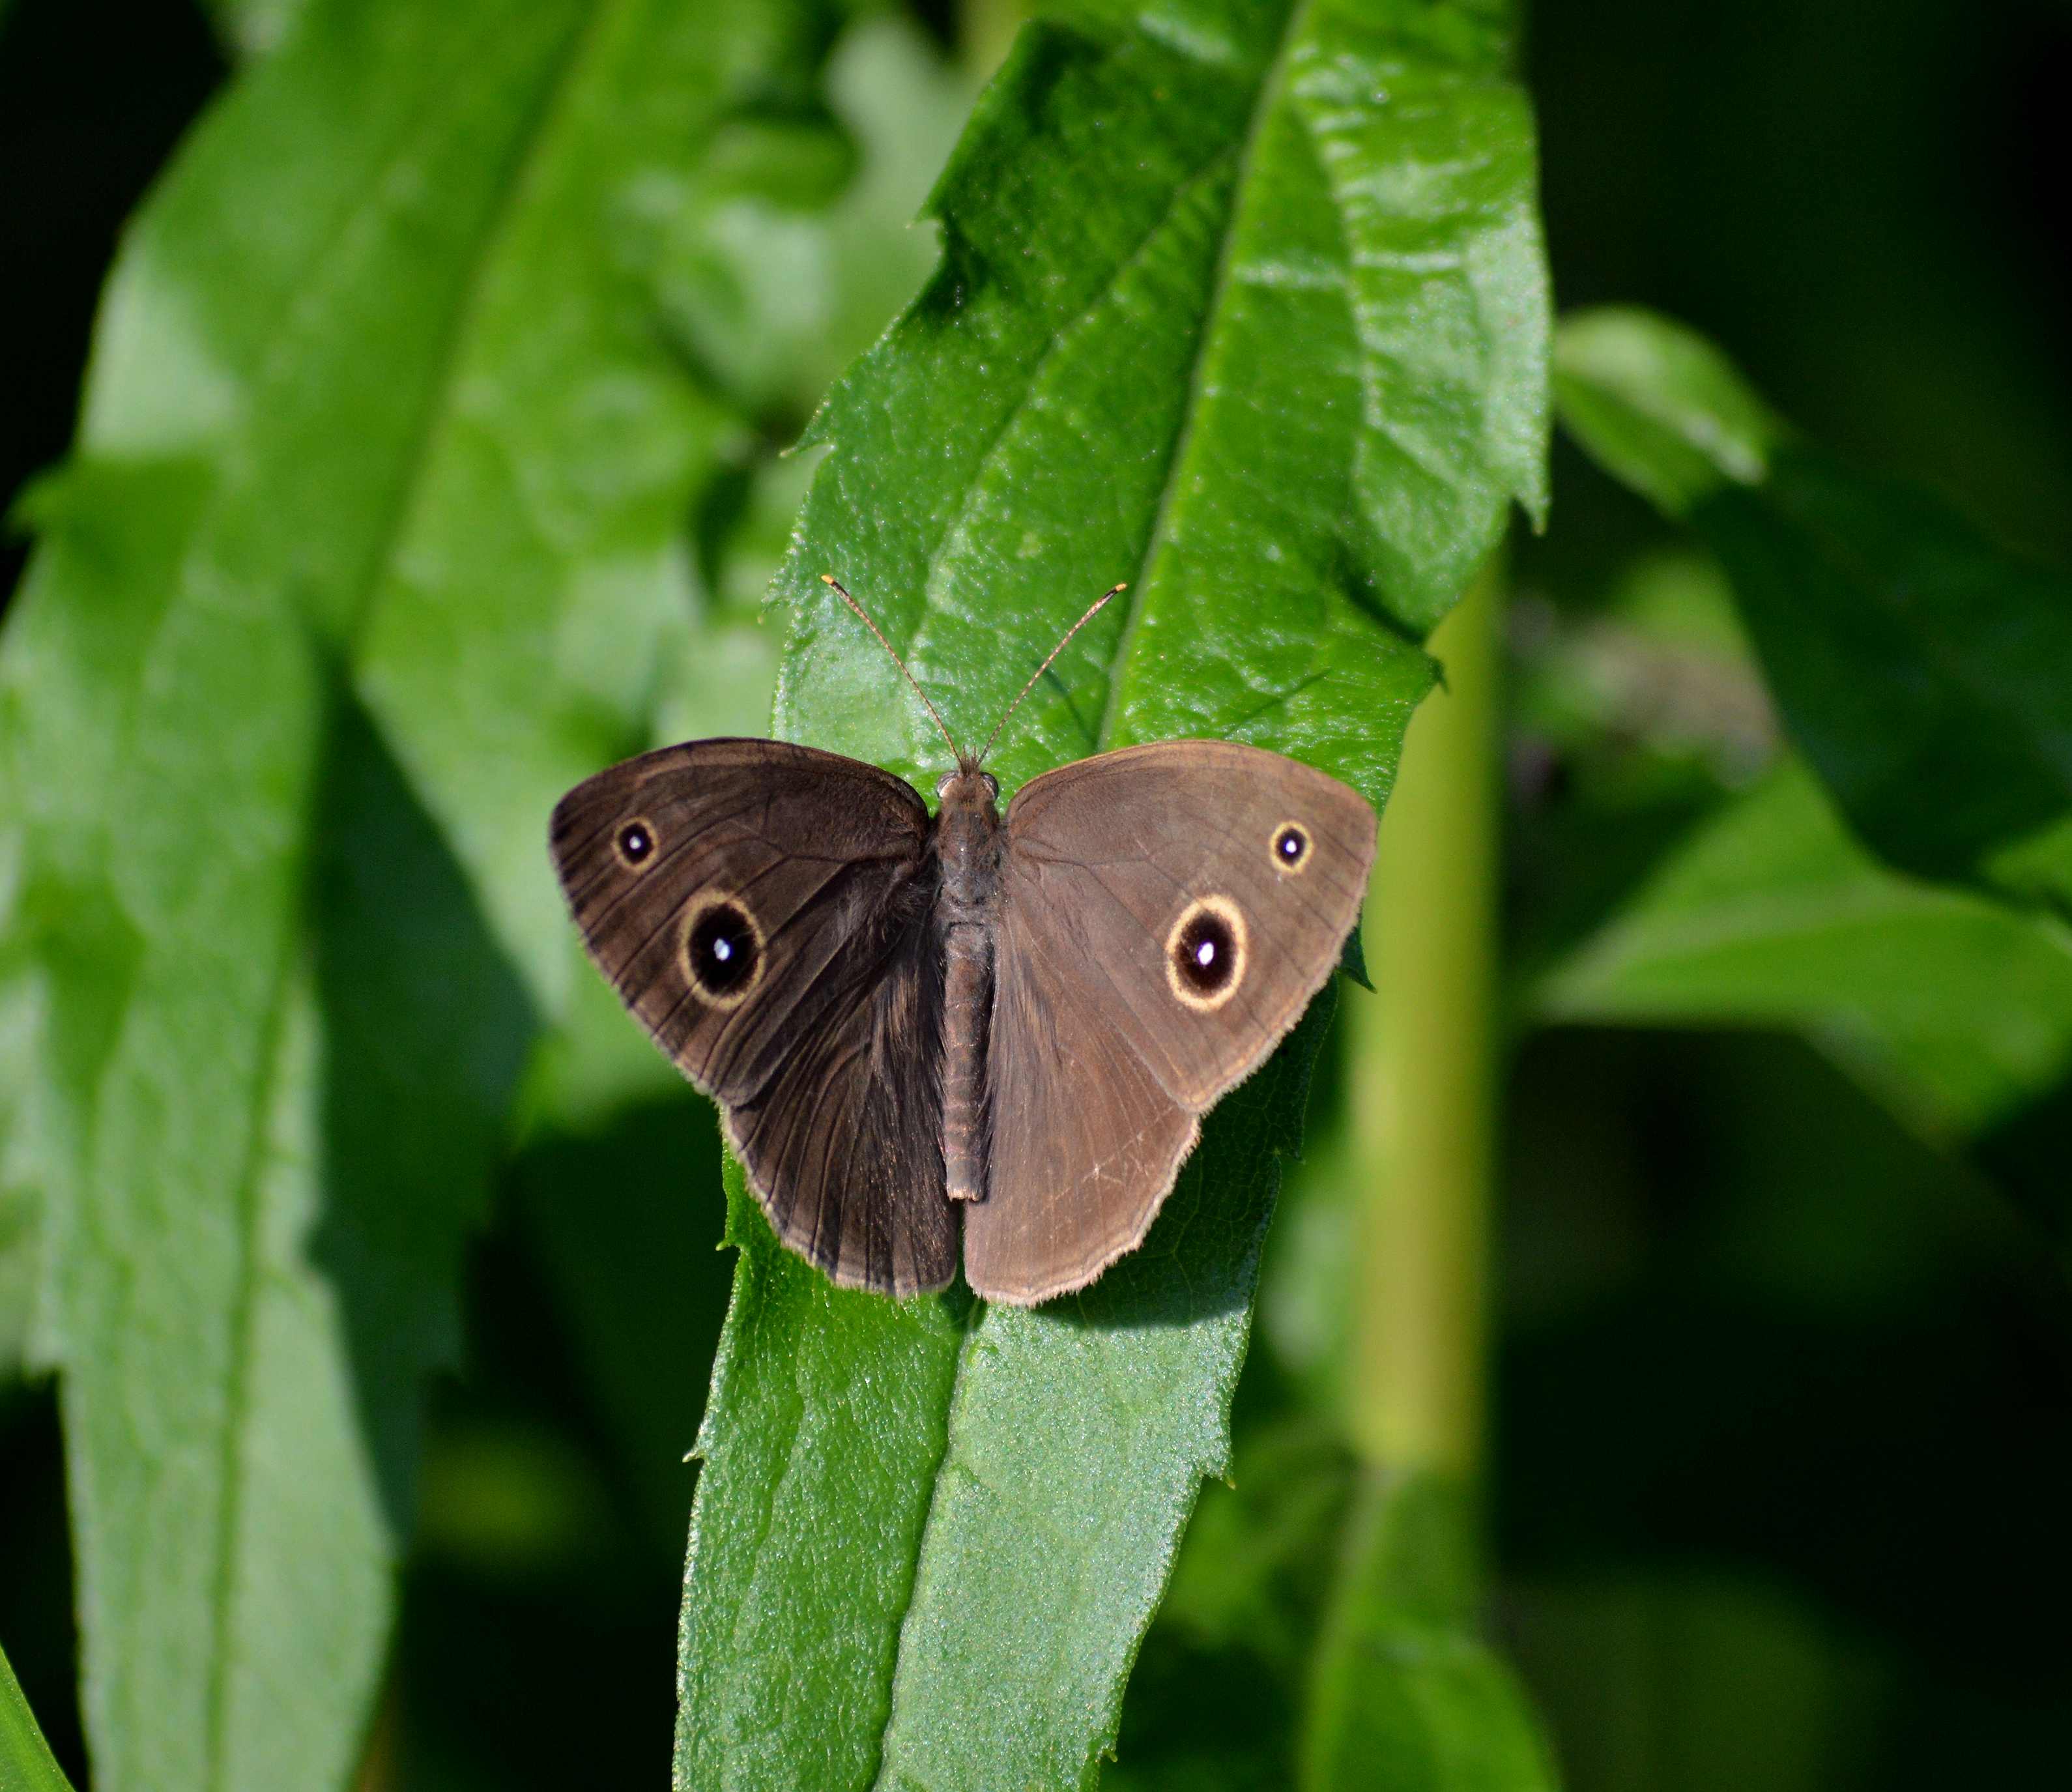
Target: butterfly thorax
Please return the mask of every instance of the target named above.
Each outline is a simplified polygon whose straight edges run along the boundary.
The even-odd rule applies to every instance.
[[[935,839],[940,872],[938,915],[944,976],[942,1055],[945,1184],[952,1199],[977,1200],[985,1195],[986,1062],[994,981],[994,915],[999,890],[1001,827],[996,805],[997,784],[967,761],[941,783]]]
[[[999,876],[1000,822],[996,806],[997,786],[989,775],[968,766],[946,777],[939,787],[940,801],[936,824],[936,848],[941,869],[941,901],[945,918],[951,921],[989,922],[997,893]]]

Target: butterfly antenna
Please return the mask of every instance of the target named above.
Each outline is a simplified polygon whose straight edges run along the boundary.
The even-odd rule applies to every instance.
[[[1096,600],[1063,635],[1022,688],[1004,713],[974,762],[982,764],[1006,723],[1017,708],[1075,635],[1109,600],[1128,588],[1126,583],[1118,583]]]
[[[833,590],[870,628],[920,700],[954,755],[961,765],[964,758],[937,710],[870,614],[832,575],[821,574],[822,582]]]

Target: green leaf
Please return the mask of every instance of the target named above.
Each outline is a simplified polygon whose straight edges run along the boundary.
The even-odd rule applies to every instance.
[[[12,976],[0,972],[0,1386],[20,1377],[36,1355],[32,1346],[41,1254],[40,1182],[29,1133],[31,1124],[29,1089],[36,1075],[39,1023],[38,985],[18,970]]]
[[[717,370],[761,413],[781,420],[787,442],[849,361],[868,347],[920,289],[938,260],[936,232],[914,216],[954,142],[972,97],[912,20],[895,14],[864,19],[844,35],[827,66],[828,102],[853,138],[860,160],[853,180],[832,206],[808,210],[773,193],[758,203],[722,189],[675,220],[663,294],[672,322],[704,364]],[[758,598],[768,585],[768,569],[755,587]]]
[[[1510,1671],[1476,1636],[1473,1499],[1443,1476],[1377,1476],[1365,1491],[1314,1668],[1297,1782],[1307,1792],[1550,1792],[1558,1783],[1540,1727]]]
[[[23,1693],[3,1649],[0,1650],[0,1792],[71,1792],[69,1782],[56,1761]]]
[[[2054,918],[2025,913],[1966,890],[1915,881],[1883,868],[1850,838],[1803,767],[1789,762],[1699,828],[1597,932],[1554,965],[1527,993],[1528,1005],[1540,1020],[1772,1025],[1805,1032],[1828,1049],[1927,1136],[1951,1142],[1975,1136],[2072,1074],[2072,932]]]
[[[264,55],[278,47],[309,7],[309,0],[204,0],[204,7],[224,48],[241,60]]]
[[[1564,317],[1555,341],[1554,388],[1562,422],[1605,470],[1672,516],[1688,517],[1701,502],[1729,484],[1758,485],[1768,476],[1771,458],[1785,440],[1785,428],[1747,386],[1727,357],[1711,342],[1667,320],[1633,308],[1607,307]]]
[[[1718,352],[1678,326],[1642,312],[1591,312],[1563,325],[1556,382],[1564,420],[1601,464],[1673,514],[1686,515],[1720,557],[1788,727],[1861,836],[1896,865],[1929,877],[1986,881],[2072,905],[2072,578],[2002,553],[1932,496],[1848,470],[1775,426]]]
[[[565,988],[573,955],[544,859],[544,819],[561,787],[649,734],[661,656],[691,597],[682,523],[741,424],[671,343],[656,287],[664,244],[712,148],[742,111],[805,104],[828,17],[810,6],[693,14],[667,4],[384,3],[317,5],[205,119],[131,229],[103,307],[76,459],[27,507],[42,536],[0,661],[0,742],[23,832],[0,968],[36,1028],[37,1078],[22,1100],[20,1163],[39,1193],[79,1561],[86,1718],[97,1785],[187,1788],[343,1784],[362,1743],[412,1508],[418,1390],[426,1368],[452,1356],[459,1243],[479,1211],[528,1039]]]
[[[944,267],[910,312],[830,397],[809,438],[828,449],[776,594],[795,619],[776,701],[778,732],[878,761],[931,787],[945,753],[877,644],[817,582],[833,571],[857,592],[973,748],[1087,602],[1120,578],[1131,589],[1080,633],[1001,739],[1004,787],[1101,747],[1189,733],[1243,738],[1297,754],[1384,796],[1409,713],[1432,679],[1420,642],[1496,542],[1511,499],[1541,499],[1545,315],[1529,113],[1504,67],[1503,20],[1478,7],[1222,7],[1198,0],[1140,23],[1111,8],[1030,27],[976,112],[932,202],[946,234]],[[1114,1737],[1121,1687],[1200,1479],[1225,1464],[1227,1402],[1245,1345],[1259,1241],[1298,1120],[1322,1004],[1270,1068],[1219,1108],[1146,1246],[1083,1295],[1032,1312],[844,1294],[776,1246],[737,1182],[730,1232],[742,1255],[705,1425],[684,1606],[676,1776],[683,1785],[1088,1786]]]
[[[733,1161],[727,1163],[728,1242],[739,1247],[732,1298],[697,1446],[704,1461],[693,1507],[680,1633],[677,1784],[835,1787],[868,1784],[874,1775],[897,1642],[944,1441],[944,1414],[954,1390],[963,1335],[959,1310],[946,1299],[900,1304],[836,1287],[775,1242]]]

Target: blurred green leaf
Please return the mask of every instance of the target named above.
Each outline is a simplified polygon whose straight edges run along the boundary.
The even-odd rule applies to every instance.
[[[1820,788],[1799,764],[1787,763],[1697,829],[1600,928],[1540,976],[1525,998],[1540,1020],[1778,1025],[1806,1032],[1856,1072],[1926,1135],[1948,1141],[1972,1136],[2072,1072],[2072,934],[2056,918],[2019,911],[1969,891],[1910,879],[1877,864],[1843,829]]]
[[[1334,1601],[1318,1646],[1297,1782],[1308,1792],[1552,1792],[1558,1782],[1540,1728],[1513,1676],[1477,1634],[1473,1501],[1464,1489],[1434,1473],[1376,1476],[1363,1491]]]
[[[29,1342],[38,1276],[36,1206],[32,1192],[21,1189],[0,1189],[0,1383],[12,1381],[22,1374],[29,1357]]]
[[[1788,727],[1860,834],[1894,865],[1928,877],[1985,879],[2024,894],[2072,902],[2072,577],[2007,555],[1928,494],[1849,471],[1774,425],[1718,351],[1679,325],[1641,311],[1590,312],[1563,324],[1555,380],[1564,421],[1601,465],[1674,515],[1686,515],[1721,557]]]
[[[831,11],[804,1],[710,15],[652,3],[597,13],[532,121],[535,136],[473,275],[419,464],[360,623],[359,684],[405,769],[469,873],[493,927],[547,1010],[558,1013],[579,959],[541,844],[543,817],[565,789],[615,757],[648,746],[676,656],[700,650],[684,630],[705,600],[681,537],[694,499],[752,450],[725,340],[677,342],[672,292],[698,228],[724,205],[756,212],[769,198],[741,194],[742,129],[783,100],[809,129],[811,81],[833,24]],[[709,165],[727,164],[715,192]]]
[[[1597,931],[1697,822],[1758,779],[1781,750],[1777,720],[1717,561],[1694,544],[1671,551],[1646,550],[1628,561],[1586,610],[1523,595],[1510,610],[1506,688],[1509,812],[1505,845],[1506,981],[1515,991]]]
[[[1513,604],[1507,629],[1514,667],[1507,689],[1509,726],[1560,756],[1561,795],[1604,813],[1630,813],[1662,802],[1670,793],[1711,794],[1745,787],[1777,754],[1777,723],[1723,574],[1711,555],[1696,549],[1643,553],[1622,568],[1589,613],[1580,615],[1532,597]],[[1541,801],[1551,792],[1522,791],[1527,802]]]
[[[35,1076],[39,1028],[38,988],[27,976],[0,976],[0,1387],[21,1375],[31,1361],[40,1262],[40,1187],[27,1138],[26,1089]],[[6,898],[0,896],[0,914],[6,910]]]
[[[1786,431],[1720,349],[1694,332],[1638,308],[1609,307],[1564,316],[1556,339],[1554,387],[1561,420],[1601,466],[1670,515],[1683,517],[1726,484],[1756,485],[1763,481]]]
[[[674,1087],[612,1112],[605,1124],[535,1136],[509,1168],[506,1183],[531,1243],[530,1256],[552,1297],[557,1330],[611,1440],[660,1563],[680,1564],[693,1472],[684,1459],[695,1436],[707,1375],[731,1281],[731,1266],[713,1237],[712,1222],[722,1202],[717,1128],[713,1108],[672,1075]],[[650,1058],[656,1058],[643,1034],[637,1041]]]
[[[787,442],[846,365],[870,346],[919,290],[938,261],[939,235],[928,220],[915,218],[969,109],[972,93],[911,19],[890,13],[863,19],[844,35],[827,66],[828,103],[856,143],[860,164],[849,187],[825,208],[802,208],[800,188],[754,196],[718,187],[672,220],[657,287],[677,336],[701,364],[724,370],[728,384],[759,413],[777,421]],[[796,497],[785,514],[786,533],[797,507]],[[774,566],[756,582],[759,598]]]
[[[1507,1616],[1518,1653],[1561,1743],[1564,1778],[1569,1786],[1618,1787],[1635,1792],[1823,1792],[1852,1779],[1880,1718],[1914,1689],[1897,1686],[1889,1646],[1841,1624],[1822,1605],[1764,1572],[1677,1568],[1665,1573],[1592,1565],[1507,1591]]]
[[[1494,545],[1512,496],[1537,507],[1542,490],[1545,308],[1528,113],[1508,80],[1502,17],[1477,6],[1248,8],[1197,0],[1147,23],[1104,7],[1026,30],[936,188],[944,266],[911,310],[834,393],[808,439],[828,449],[776,594],[795,618],[775,706],[779,733],[874,759],[930,785],[944,754],[877,644],[817,583],[830,570],[851,585],[972,746],[1087,602],[1120,577],[1132,589],[1078,636],[1001,744],[1003,785],[1108,745],[1194,733],[1248,739],[1297,754],[1383,796],[1409,712],[1432,677],[1419,642]],[[737,1182],[731,1231],[743,1252],[705,1427],[685,1604],[677,1775],[684,1784],[1087,1786],[1115,1734],[1121,1686],[1200,1479],[1223,1465],[1228,1397],[1244,1347],[1258,1243],[1298,1120],[1322,1005],[1273,1066],[1219,1109],[1146,1247],[1083,1296],[1032,1312],[845,1294],[777,1247]]]
[[[1338,1426],[1305,1413],[1282,1414],[1238,1441],[1229,1480],[1208,1483],[1190,1523],[1160,1614],[1160,1622],[1210,1646],[1242,1646],[1285,1669],[1306,1667],[1317,1613],[1335,1579],[1335,1556],[1358,1478],[1358,1466]]]
[[[283,42],[300,17],[310,8],[311,0],[204,0],[204,8],[224,47],[240,60],[253,58],[271,52]]]
[[[413,1508],[417,1391],[426,1367],[453,1354],[458,1249],[480,1206],[535,1017],[557,1003],[573,955],[544,858],[543,820],[559,788],[649,734],[664,634],[680,635],[692,594],[682,524],[740,423],[670,343],[655,284],[656,248],[730,123],[775,106],[804,117],[832,14],[805,5],[693,15],[666,5],[387,4],[314,6],[278,51],[253,66],[194,135],[131,230],[103,308],[76,459],[26,508],[43,537],[4,643],[0,720],[10,807],[8,1001],[35,1017],[37,1075],[10,1124],[8,1180],[41,1196],[80,1565],[86,1717],[100,1785],[228,1787],[343,1784],[360,1746],[390,1620],[395,1557]]]
[[[71,1792],[70,1783],[56,1762],[23,1695],[3,1648],[0,1650],[0,1792]]]

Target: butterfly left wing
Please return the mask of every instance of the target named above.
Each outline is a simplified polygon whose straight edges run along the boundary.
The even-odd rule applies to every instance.
[[[1266,1057],[1330,975],[1358,915],[1373,856],[1376,822],[1371,806],[1342,783],[1285,757],[1231,742],[1182,742],[1126,749],[1062,767],[1024,787],[1006,813],[989,1067],[991,1145],[985,1198],[964,1211],[964,1272],[975,1290],[990,1298],[1026,1305],[1083,1286],[1142,1239],[1197,1136],[1199,1116]]]
[[[942,978],[927,931],[934,878],[927,809],[908,786],[872,766],[811,749],[763,740],[697,742],[642,755],[586,780],[557,805],[551,829],[553,859],[586,949],[626,1004],[688,1078],[722,1105],[730,1141],[779,1237],[841,1284],[903,1295],[946,1285],[955,1273],[958,1221],[944,1192],[939,1072]]]

